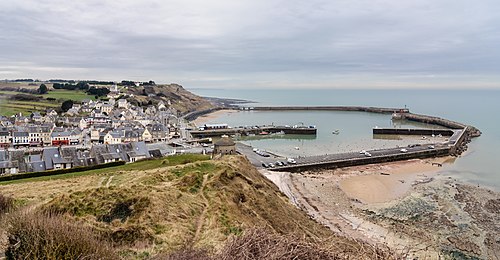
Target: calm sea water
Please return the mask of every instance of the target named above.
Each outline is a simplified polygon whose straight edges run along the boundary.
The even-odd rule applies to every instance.
[[[476,126],[483,132],[482,136],[473,140],[469,146],[469,150],[444,171],[443,174],[500,190],[500,174],[497,165],[500,154],[500,122],[497,115],[500,110],[500,91],[496,90],[309,90],[283,90],[269,89],[265,90],[241,89],[235,90],[213,89],[191,89],[197,95],[252,100],[258,105],[274,106],[287,105],[307,106],[305,105],[335,105],[397,107],[408,107],[412,112],[438,116]],[[376,126],[385,127],[394,126],[390,116],[366,113],[350,112],[298,111],[294,112],[241,112],[213,120],[213,122],[227,123],[234,126],[244,125],[267,124],[295,125],[297,124],[314,125],[318,126],[318,136],[314,138],[301,136],[257,138],[245,140],[254,146],[268,149],[287,156],[319,154],[385,147],[405,144],[409,140],[393,140],[375,139],[371,132],[371,128]],[[427,127],[429,126],[404,123],[399,127]],[[340,135],[331,134],[334,129],[340,129]]]

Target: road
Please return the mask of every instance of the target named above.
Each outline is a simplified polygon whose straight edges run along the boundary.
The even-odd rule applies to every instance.
[[[297,162],[296,166],[314,164],[318,164],[329,163],[337,161],[351,160],[367,158],[368,156],[360,151],[346,153],[330,154],[294,158]],[[409,154],[434,149],[448,148],[450,144],[446,143],[441,144],[433,144],[434,148],[430,148],[430,145],[417,145],[409,147],[398,147],[386,149],[370,150],[365,151],[372,155],[370,157],[381,157],[405,153]],[[286,161],[286,158],[273,155],[266,157],[261,156],[253,152],[253,147],[239,143],[236,146],[238,152],[246,156],[255,167],[259,168],[263,168],[262,163],[274,163],[277,161]],[[402,148],[406,150],[406,152],[401,152]],[[282,167],[276,167],[277,170]]]

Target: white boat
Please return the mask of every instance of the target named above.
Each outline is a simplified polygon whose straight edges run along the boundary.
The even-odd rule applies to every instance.
[[[341,130],[337,129],[333,131],[332,130],[332,134],[335,134],[337,135],[341,132],[339,131]]]
[[[295,150],[299,150],[301,148],[297,147],[294,147]]]

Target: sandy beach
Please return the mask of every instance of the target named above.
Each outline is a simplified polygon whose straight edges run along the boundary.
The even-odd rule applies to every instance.
[[[334,232],[375,244],[383,244],[400,251],[411,249],[410,256],[422,259],[437,259],[442,257],[442,249],[434,245],[445,245],[488,258],[494,254],[500,247],[493,241],[500,236],[495,225],[500,219],[500,207],[496,206],[500,199],[500,194],[486,189],[461,183],[456,180],[439,175],[440,171],[446,171],[447,165],[454,162],[454,156],[429,159],[419,159],[404,161],[301,173],[273,172],[263,169],[261,173],[276,184],[279,189],[288,197],[292,203],[306,212],[311,218],[328,227]],[[457,239],[456,234],[462,232],[464,236],[462,239]],[[465,230],[459,227],[471,226]],[[468,206],[463,208],[465,202]]]
[[[201,126],[212,120],[217,118],[221,118],[221,122],[222,122],[224,117],[229,116],[230,116],[233,114],[238,113],[238,111],[234,110],[217,110],[217,111],[201,116],[197,118],[193,121],[191,122],[193,123],[197,126]]]
[[[339,186],[349,197],[360,201],[367,204],[388,202],[401,197],[407,193],[413,185],[432,181],[433,176],[443,168],[439,166],[444,164],[451,158],[447,157],[424,160],[414,160],[398,162],[370,167],[360,167],[348,169],[350,176],[339,181]],[[357,170],[360,174],[355,174]]]

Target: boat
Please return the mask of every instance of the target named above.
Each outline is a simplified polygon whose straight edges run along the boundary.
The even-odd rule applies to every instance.
[[[299,150],[301,148],[297,147],[294,147],[295,150]]]
[[[267,135],[270,133],[263,131],[258,134],[260,135]]]
[[[341,130],[337,129],[333,131],[332,130],[332,134],[335,134],[337,135],[341,132],[339,131]]]

